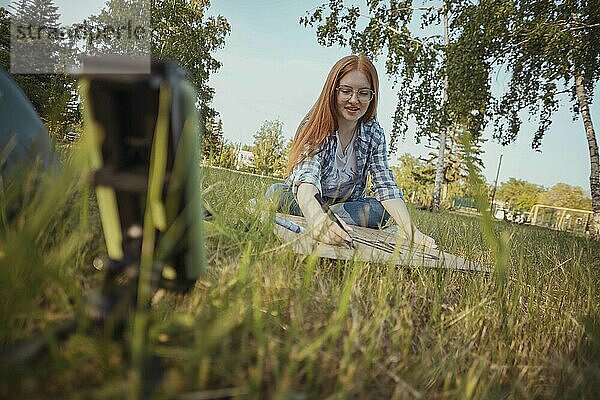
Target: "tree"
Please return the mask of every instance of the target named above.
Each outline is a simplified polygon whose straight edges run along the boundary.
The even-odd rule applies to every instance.
[[[441,191],[440,204],[446,201],[450,193],[456,196],[465,196],[470,192],[468,181],[469,173],[475,173],[482,181],[486,181],[482,174],[483,162],[481,158],[483,151],[481,147],[486,140],[480,136],[472,139],[468,133],[461,130],[451,130],[446,138],[446,146],[447,150],[444,156],[441,173],[441,183],[442,187]],[[436,192],[435,184],[439,177],[437,176],[439,164],[440,152],[433,151],[428,154],[426,161],[430,165],[436,165],[434,181],[434,188],[432,194]]]
[[[557,183],[549,190],[540,196],[540,204],[577,209],[591,210],[591,199],[585,195],[584,189],[578,186],[573,186],[563,183]]]
[[[489,56],[506,69],[510,76],[507,90],[497,101],[494,110],[495,137],[503,143],[509,143],[515,140],[521,128],[523,110],[538,117],[539,124],[532,143],[533,149],[540,149],[543,137],[551,123],[551,119],[565,93],[569,93],[569,101],[574,118],[581,116],[590,154],[590,189],[592,200],[592,233],[600,237],[600,160],[597,141],[589,109],[594,88],[600,76],[600,0],[569,1],[547,0],[483,0],[479,5],[468,7],[471,13],[482,21],[481,29],[485,31]]]
[[[10,40],[11,42],[10,33],[10,20],[8,11],[4,7],[0,7],[0,64],[4,69],[8,69],[10,64]]]
[[[238,146],[233,143],[229,143],[225,141],[219,154],[216,160],[216,165],[224,168],[233,169],[237,167],[238,156],[239,150]]]
[[[150,58],[151,18],[151,7],[157,2],[145,0],[106,0],[99,14],[91,16],[79,25],[93,34],[86,37],[84,46],[86,53],[94,56],[113,55],[121,55],[131,57]],[[121,31],[121,27],[128,27]]]
[[[204,135],[202,139],[201,153],[203,158],[213,164],[219,157],[225,145],[222,122],[221,119],[213,115],[209,115],[205,124]]]
[[[211,107],[214,90],[208,86],[208,78],[223,65],[213,57],[212,52],[224,46],[226,37],[232,29],[224,16],[206,17],[206,11],[210,5],[210,0],[153,0],[151,4],[149,15],[150,19],[150,51],[153,59],[162,60],[175,60],[186,72],[186,77],[194,86],[198,94],[197,100],[200,116],[200,123],[206,127],[202,145],[202,153],[205,158],[211,153],[215,157],[219,156],[218,151],[223,148],[223,141],[214,125],[219,114]],[[121,18],[131,14],[131,9],[137,10],[133,16],[141,21],[148,16],[143,5],[150,2],[143,0],[123,0],[108,0],[98,17],[94,16],[83,22],[93,27],[105,24],[113,24]],[[113,41],[99,41],[93,51],[102,53],[113,52],[132,52],[137,53],[149,50],[142,48],[136,48],[134,43],[115,48],[110,46]]]
[[[284,139],[282,131],[283,125],[278,119],[271,121],[266,120],[254,136],[254,144],[252,150],[254,157],[254,166],[256,172],[264,175],[283,176],[285,169],[285,148]]]
[[[448,200],[456,196],[466,197],[472,195],[468,181],[469,173],[474,173],[484,182],[484,178],[481,171],[483,163],[481,159],[481,139],[475,144],[470,144],[470,139],[463,137],[465,133],[455,132],[448,139],[448,152],[445,159],[443,172],[442,205],[449,206]],[[417,202],[422,205],[430,205],[435,183],[437,152],[431,151],[427,158],[418,158],[406,153],[399,157],[400,167],[392,167],[398,184],[404,191],[406,196],[410,201]],[[465,147],[465,142],[470,145]]]
[[[442,7],[412,7],[411,2],[395,0],[390,1],[368,0],[366,12],[355,6],[344,6],[343,0],[330,0],[328,4],[317,8],[299,22],[305,25],[317,26],[317,39],[320,44],[330,46],[334,44],[349,45],[353,52],[363,53],[375,58],[386,53],[386,72],[394,79],[394,83],[398,88],[398,99],[391,136],[390,153],[394,152],[397,138],[407,133],[409,117],[415,118],[417,143],[422,138],[439,143],[438,164],[432,207],[438,209],[444,168],[446,139],[453,130],[469,131],[475,140],[483,129],[490,96],[490,86],[488,82],[490,63],[486,58],[478,30],[465,24],[466,19],[462,18],[462,1],[444,1]],[[421,12],[420,20],[422,29],[415,32],[412,24],[416,12]],[[425,31],[435,31],[442,19],[444,23],[444,33],[424,36]],[[360,30],[358,20],[361,16],[370,19],[366,26]]]
[[[13,11],[11,18],[16,29],[11,42],[11,50],[14,57],[11,66],[11,70],[21,73],[48,73],[50,68],[54,72],[54,66],[59,67],[60,59],[59,45],[62,40],[58,35],[51,37],[51,30],[57,31],[59,24],[58,8],[52,0],[20,0],[10,7]]]
[[[545,191],[543,187],[529,182],[511,177],[509,180],[501,184],[496,193],[496,198],[505,202],[508,203],[510,208],[516,211],[523,212],[528,212],[536,204],[540,202],[540,197]]]
[[[64,74],[10,74],[23,90],[34,106],[51,135],[60,140],[67,131],[72,129],[80,122],[80,112],[77,100],[76,85],[75,79]],[[11,45],[10,29],[11,17],[16,26],[21,21],[26,25],[34,25],[58,28],[59,15],[57,12],[57,8],[51,0],[22,0],[17,2],[11,13],[0,6],[0,66],[8,71],[10,70]],[[27,50],[27,43],[22,43],[17,49],[19,57],[25,57],[23,63],[31,63],[32,72],[35,72],[35,68],[42,60],[38,58],[28,59],[28,52],[39,52],[34,48]],[[56,63],[57,68],[60,68],[60,54],[54,54],[49,47],[45,56],[50,58],[44,62]]]
[[[223,16],[209,17],[205,15],[210,4],[209,0],[192,1],[188,0],[156,0],[152,2],[151,17],[152,30],[151,43],[152,57],[159,59],[175,59],[187,72],[187,78],[196,88],[198,92],[198,101],[200,112],[200,119],[203,123],[207,121],[209,117],[216,117],[216,113],[210,105],[215,91],[208,85],[209,76],[220,68],[222,64],[212,56],[212,52],[224,46],[226,37],[230,32],[231,28],[227,20]]]
[[[222,120],[214,116],[209,116],[208,120],[205,125],[204,137],[202,141],[201,154],[204,161],[211,165],[232,169],[237,167],[239,148],[236,144],[227,142],[224,138]]]
[[[399,167],[395,166],[391,167],[394,173],[397,183],[402,189],[407,200],[418,203],[422,205],[429,203],[433,187],[435,172],[434,166],[408,153],[404,153],[397,159],[401,162]]]
[[[214,166],[231,169],[237,168],[238,164],[239,145],[226,141],[221,137],[221,141],[211,149],[205,148],[203,146],[202,153],[203,161],[209,165]]]

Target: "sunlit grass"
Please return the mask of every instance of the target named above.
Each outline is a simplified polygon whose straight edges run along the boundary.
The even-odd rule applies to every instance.
[[[151,316],[150,339],[153,351],[164,359],[165,372],[157,390],[160,397],[171,398],[184,393],[216,397],[218,393],[245,398],[333,399],[432,398],[599,398],[600,364],[600,244],[564,233],[503,223],[493,223],[494,238],[506,238],[508,270],[504,281],[491,274],[399,267],[349,261],[335,261],[297,256],[274,237],[269,219],[261,219],[260,211],[267,211],[260,197],[272,180],[204,167],[202,190],[215,219],[206,224],[208,271],[190,294],[156,297]],[[14,266],[29,272],[29,277],[23,284],[29,294],[10,300],[10,312],[1,321],[12,321],[3,332],[3,346],[45,324],[49,308],[68,315],[81,300],[83,276],[89,276],[87,263],[102,250],[101,244],[70,246],[57,250],[79,224],[82,209],[63,203],[55,204],[54,238],[28,253],[21,254],[31,236],[42,237],[50,228],[45,225],[26,235],[11,224],[2,235],[2,273],[21,276]],[[81,332],[39,363],[13,373],[14,380],[1,382],[0,392],[62,398],[66,392],[113,399],[126,382],[127,357],[118,341],[99,340]],[[493,267],[495,260],[476,218],[447,213],[439,214],[410,210],[417,224],[446,250]],[[94,365],[96,379],[80,380],[78,373],[87,376],[81,365]],[[101,231],[88,223],[87,236],[101,243]],[[42,382],[61,382],[60,391]],[[45,292],[46,281],[60,296]],[[258,198],[257,210],[249,206],[251,198]],[[2,304],[8,304],[3,287]],[[23,267],[28,261],[37,268]]]

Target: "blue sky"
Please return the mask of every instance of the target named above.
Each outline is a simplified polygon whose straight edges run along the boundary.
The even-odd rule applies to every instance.
[[[337,47],[327,48],[318,46],[314,29],[301,26],[298,19],[307,11],[321,4],[325,0],[213,0],[209,13],[225,15],[232,27],[231,35],[227,38],[225,47],[216,53],[216,57],[223,62],[223,67],[211,77],[210,84],[216,91],[213,105],[221,115],[226,140],[237,143],[251,144],[255,133],[264,121],[278,118],[283,122],[286,139],[292,137],[298,123],[315,101],[321,89],[326,76],[333,63],[343,56],[349,54],[349,50]],[[489,140],[484,148],[485,175],[489,183],[494,181],[500,153],[503,159],[498,182],[506,181],[511,176],[549,187],[559,182],[580,186],[589,191],[589,154],[581,120],[574,121],[565,105],[554,117],[553,125],[544,138],[541,153],[532,150],[530,145],[536,125],[525,123],[518,140],[513,144],[503,147]],[[380,59],[376,64],[380,75],[381,88],[378,118],[385,131],[389,134],[396,102],[396,94],[384,72],[383,64]],[[70,24],[98,11],[105,0],[56,0],[64,24]],[[398,143],[398,152],[389,160],[394,164],[400,154],[407,152],[416,155],[425,155],[428,151],[423,144],[417,145],[410,132],[406,139]],[[596,102],[591,108],[592,116],[597,121],[600,114],[600,108]],[[498,75],[494,85],[503,86],[503,75]],[[7,5],[10,1],[0,0],[0,5]],[[596,89],[595,98],[600,97],[600,89]],[[483,137],[491,137],[487,131]]]

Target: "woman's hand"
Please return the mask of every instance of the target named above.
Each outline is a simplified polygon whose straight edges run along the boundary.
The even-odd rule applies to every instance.
[[[311,227],[309,232],[312,237],[321,242],[333,245],[347,244],[351,243],[351,238],[349,234],[353,229],[341,220],[340,221],[344,229],[340,228],[335,221],[330,218],[324,213],[320,213],[322,214],[310,220],[306,219],[310,227]]]
[[[352,232],[352,229],[342,221],[340,220],[344,229],[343,229],[325,213],[315,198],[315,196],[318,192],[317,188],[313,185],[308,183],[302,183],[298,188],[297,197],[299,206],[309,226],[309,232],[312,237],[324,243],[335,245],[341,244],[345,242],[350,244],[351,238],[347,232]]]
[[[394,219],[404,234],[404,237],[413,244],[430,248],[437,248],[435,240],[419,231],[414,225],[411,220],[406,205],[402,199],[388,199],[381,202],[384,207]]]

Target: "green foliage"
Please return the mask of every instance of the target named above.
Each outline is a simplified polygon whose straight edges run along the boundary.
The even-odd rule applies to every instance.
[[[209,115],[205,125],[204,133],[201,141],[202,145],[201,149],[201,153],[204,163],[213,166],[217,166],[225,168],[234,169],[238,168],[238,162],[239,146],[224,139],[223,127],[222,120],[214,115]]]
[[[508,207],[513,210],[523,212],[529,212],[534,205],[540,203],[540,199],[543,198],[544,188],[538,185],[530,183],[524,180],[517,179],[512,177],[508,180],[500,185],[496,193],[496,199],[506,202]]]
[[[552,117],[566,93],[570,94],[569,99],[574,119],[581,115],[590,152],[590,190],[594,214],[591,230],[594,236],[600,237],[600,159],[597,140],[589,108],[593,98],[594,88],[600,76],[600,2],[596,0],[579,1],[513,0],[491,1],[481,1],[477,7],[483,13],[497,16],[483,23],[482,29],[491,33],[485,47],[489,47],[489,56],[495,59],[497,64],[506,68],[510,75],[507,91],[500,96],[494,108],[495,137],[502,143],[509,143],[515,140],[520,131],[523,115],[534,116],[538,118],[538,127],[531,146],[539,150],[544,135],[552,121]]]
[[[469,144],[468,150],[463,143],[464,132],[456,131],[447,137],[448,146],[444,167],[442,194],[443,199],[446,203],[454,197],[472,196],[471,188],[468,182],[470,167],[482,179],[484,179],[481,170],[483,163],[481,159],[481,144],[485,140],[481,138],[475,138],[476,144]],[[421,159],[406,153],[399,157],[401,167],[393,167],[397,182],[403,189],[407,199],[424,207],[431,203],[435,177],[435,168],[438,156],[436,152],[430,152],[427,158]],[[472,166],[467,165],[470,161]]]
[[[402,189],[407,200],[422,205],[429,204],[431,195],[433,188],[434,177],[435,173],[434,166],[408,153],[404,153],[398,159],[400,162],[400,167],[392,167],[397,183]]]
[[[451,37],[447,52],[446,72],[448,81],[448,105],[449,113],[455,125],[471,133],[476,141],[486,123],[485,119],[489,112],[490,103],[492,98],[489,75],[493,65],[487,54],[486,39],[486,33],[481,27],[482,22],[494,16],[471,13],[472,9],[463,9],[462,7],[470,2],[460,1],[445,1],[450,11],[450,24],[449,28]]]
[[[206,119],[204,133],[201,142],[202,143],[201,150],[201,154],[204,159],[213,160],[219,157],[221,150],[224,145],[223,127],[221,119],[213,115],[211,115]]]
[[[200,108],[200,121],[207,121],[210,116],[215,116],[215,112],[210,106],[213,96],[214,90],[208,86],[209,76],[220,68],[221,63],[213,57],[212,52],[224,46],[226,37],[230,32],[231,28],[225,17],[221,16],[206,17],[206,12],[211,2],[207,0],[194,1],[182,0],[157,0],[152,2],[151,15],[152,32],[151,43],[152,57],[163,60],[174,59],[187,71],[187,78],[195,87],[198,93],[198,101]]]
[[[225,141],[223,141],[214,151],[204,156],[203,161],[206,165],[214,166],[231,169],[238,169],[238,163],[239,145]]]
[[[457,195],[469,195],[469,186],[467,182],[470,171],[474,172],[483,180],[485,180],[482,173],[483,163],[481,157],[483,153],[482,146],[486,139],[476,136],[470,135],[468,131],[458,129],[450,132],[446,139],[446,152],[444,161],[442,183],[447,186],[452,185],[462,189],[452,194]],[[437,165],[439,154],[437,151],[431,151],[426,160],[429,165]],[[469,144],[466,147],[465,143]]]
[[[68,131],[75,129],[81,119],[79,105],[77,99],[75,79],[63,74],[20,74],[11,76],[23,90],[34,106],[51,135],[57,140],[61,140]],[[32,9],[36,9],[41,19],[40,23],[46,26],[58,26],[58,15],[52,1],[21,0],[12,11],[14,18],[20,19],[25,14],[30,21]],[[0,6],[0,67],[10,71],[10,15],[6,9]]]
[[[214,90],[208,85],[209,76],[221,67],[221,63],[213,57],[213,52],[225,45],[225,39],[232,29],[224,16],[206,17],[206,11],[210,5],[210,1],[164,0],[149,1],[145,0],[108,0],[98,16],[93,16],[85,22],[91,25],[109,23],[132,14],[142,22],[149,17],[151,32],[149,49],[153,59],[160,60],[175,60],[187,73],[187,80],[192,83],[198,94],[197,102],[200,112],[201,123],[211,125],[216,123],[217,113],[211,106]],[[131,48],[135,43],[115,47],[113,42],[98,41],[97,45],[100,52],[148,52],[145,48]],[[207,149],[205,155],[214,150],[213,144],[218,142],[218,138],[211,137],[212,130],[205,137],[212,143],[202,147]],[[151,5],[149,12],[145,8],[146,3]]]
[[[563,183],[557,183],[540,196],[540,204],[577,209],[591,210],[591,199],[587,197],[582,187],[573,186]]]
[[[28,67],[32,73],[42,73],[46,72],[39,63],[45,59],[52,65],[60,65],[61,61],[60,54],[57,50],[57,44],[65,42],[60,38],[52,39],[47,35],[41,34],[33,29],[25,40],[17,40],[12,43],[13,48],[18,51],[19,65]],[[8,7],[12,8],[11,19],[15,26],[25,26],[59,28],[59,18],[58,9],[53,0],[21,0]]]
[[[271,121],[264,121],[262,125],[254,136],[254,141],[252,149],[254,156],[253,166],[255,172],[264,175],[283,177],[285,170],[286,156],[284,139],[282,130],[283,125],[278,119]]]
[[[140,57],[145,58],[150,55],[149,43],[151,38],[150,25],[150,7],[153,2],[148,0],[106,0],[99,13],[89,17],[81,23],[93,32],[105,32],[108,28],[112,29],[116,27],[131,26],[133,30],[141,28],[140,40],[135,35],[117,33],[102,35],[96,35],[92,38],[87,38],[84,47],[86,53],[94,56],[113,55],[125,55],[129,57]]]
[[[215,165],[225,168],[234,169],[238,167],[238,156],[239,150],[237,145],[233,143],[225,142],[222,147],[219,153],[218,157],[215,161]]]
[[[496,127],[495,135],[503,144],[514,141],[521,127],[521,111],[527,110],[529,115],[537,116],[539,125],[532,143],[533,148],[540,148],[543,136],[550,125],[553,113],[558,109],[560,96],[565,92],[569,93],[575,118],[579,111],[579,104],[575,94],[575,75],[581,75],[585,84],[585,92],[591,99],[594,86],[600,76],[600,32],[595,27],[600,21],[599,4],[596,0],[580,2],[567,2],[540,0],[531,1],[482,1],[478,7],[472,6],[472,12],[496,16],[484,20],[481,28],[488,33],[485,45],[489,50],[489,56],[496,59],[496,63],[506,68],[511,76],[507,92],[502,94],[494,110]]]

